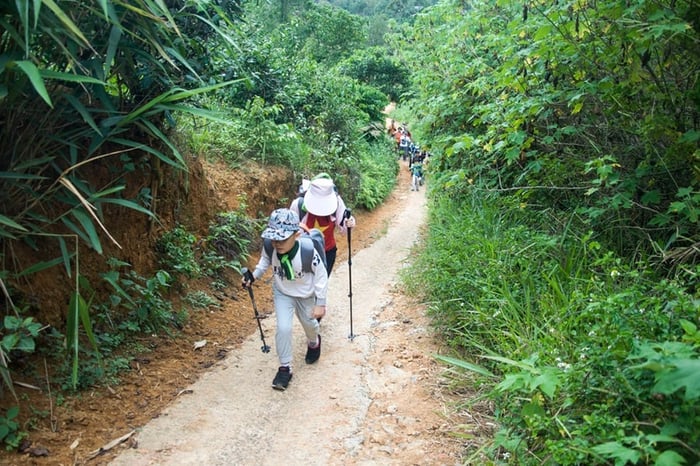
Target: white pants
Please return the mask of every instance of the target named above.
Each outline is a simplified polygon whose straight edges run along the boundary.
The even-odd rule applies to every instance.
[[[411,190],[417,191],[419,190],[420,182],[420,177],[417,175],[412,175]]]
[[[319,332],[319,324],[313,316],[313,308],[315,304],[315,297],[303,298],[297,298],[286,295],[282,293],[273,286],[273,294],[276,318],[276,332],[275,337],[276,349],[280,366],[291,365],[293,354],[293,339],[292,335],[293,317],[295,313],[302,326],[309,343],[316,343]]]

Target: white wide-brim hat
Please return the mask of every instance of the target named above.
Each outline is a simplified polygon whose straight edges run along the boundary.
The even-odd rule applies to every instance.
[[[333,180],[322,178],[312,180],[307,191],[304,196],[304,209],[311,214],[318,216],[326,216],[334,214],[338,207],[338,201]]]

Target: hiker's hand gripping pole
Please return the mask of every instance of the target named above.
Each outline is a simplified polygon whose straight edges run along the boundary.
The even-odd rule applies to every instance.
[[[348,295],[349,299],[350,325],[350,333],[348,337],[352,342],[355,336],[353,332],[352,297],[352,262],[351,241],[351,237],[352,227],[348,226],[347,230],[348,246],[348,265],[349,287],[349,291]],[[344,215],[344,222],[352,216],[350,209],[346,209]]]
[[[244,267],[240,272],[243,278],[242,286],[247,289],[252,303],[253,308],[256,321],[260,332],[260,336],[262,341],[262,345],[261,350],[264,354],[270,352],[270,347],[266,344],[260,320],[261,318],[257,309],[252,288],[252,284],[255,280],[252,274],[248,269]]]

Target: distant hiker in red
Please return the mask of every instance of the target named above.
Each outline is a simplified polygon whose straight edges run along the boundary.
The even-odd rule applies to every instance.
[[[303,197],[295,199],[288,208],[299,215],[302,224],[310,228],[316,228],[323,232],[325,243],[327,270],[329,276],[333,268],[337,252],[335,233],[336,228],[342,234],[346,234],[348,228],[354,228],[356,223],[354,217],[345,218],[347,208],[341,196],[337,193],[335,184],[327,173],[321,173],[312,179]]]

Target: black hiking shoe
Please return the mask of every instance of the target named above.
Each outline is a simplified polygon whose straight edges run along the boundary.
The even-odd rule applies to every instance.
[[[307,346],[307,352],[305,358],[305,362],[308,364],[312,364],[316,362],[319,358],[321,353],[321,334],[317,337],[319,342],[317,348],[312,348]]]
[[[280,366],[278,371],[272,383],[272,388],[283,391],[287,388],[289,383],[292,378],[292,374],[290,368],[285,366]]]

